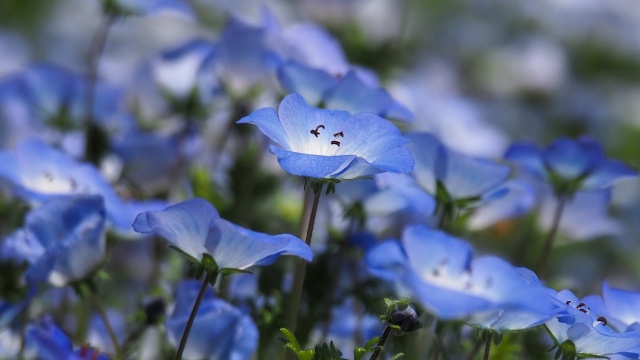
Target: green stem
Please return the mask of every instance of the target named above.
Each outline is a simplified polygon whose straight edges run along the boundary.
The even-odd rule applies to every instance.
[[[93,38],[92,45],[88,58],[87,92],[85,103],[85,110],[86,112],[84,122],[85,127],[87,144],[85,144],[85,158],[89,160],[99,160],[91,157],[96,154],[91,154],[91,147],[89,143],[92,129],[93,129],[93,113],[97,88],[99,66],[100,60],[104,51],[109,32],[117,17],[113,14],[108,14],[103,26],[98,31]]]
[[[189,335],[201,302],[211,279],[211,274],[207,273],[205,277],[202,285],[191,313],[187,323],[178,348],[174,360],[180,360],[184,351]]]
[[[466,360],[473,360],[477,353],[480,349],[482,345],[482,343],[481,339],[478,339],[475,344],[473,348],[470,352],[466,358]]]
[[[291,305],[288,316],[287,323],[287,327],[294,335],[297,327],[298,314],[301,301],[304,282],[307,266],[307,262],[303,259],[299,259],[296,264],[293,287],[292,290]],[[314,195],[308,222],[305,241],[307,245],[310,245],[312,237],[318,206],[323,187],[322,185],[315,189],[314,190]],[[293,359],[293,355],[292,352],[287,352],[287,359]]]
[[[116,354],[115,358],[122,358],[122,351],[118,340],[115,332],[108,318],[107,314],[98,294],[94,292],[93,296],[95,305],[98,312],[105,325],[109,336],[113,344]]]
[[[483,360],[488,360],[491,346],[492,337],[492,333],[488,333],[486,337],[484,353]]]
[[[566,196],[562,196],[557,199],[557,202],[553,218],[551,227],[546,237],[536,269],[539,277],[542,277],[546,268],[551,251],[559,226],[562,215],[563,210],[567,200]]]
[[[373,352],[369,360],[374,360],[378,359],[379,356],[382,351],[385,344],[391,332],[391,328],[390,326],[386,326],[380,339],[377,345],[377,349]]]

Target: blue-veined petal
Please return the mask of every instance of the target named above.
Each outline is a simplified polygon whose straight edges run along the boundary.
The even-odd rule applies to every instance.
[[[208,252],[205,246],[209,232],[210,226],[213,220],[219,218],[217,210],[208,202],[202,199],[193,199],[170,206],[163,211],[141,213],[137,217],[133,225],[135,231],[145,234],[158,234],[166,239],[179,249],[199,261],[202,260],[202,255]]]

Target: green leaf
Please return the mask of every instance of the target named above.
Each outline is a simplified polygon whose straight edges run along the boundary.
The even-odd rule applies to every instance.
[[[280,328],[280,331],[285,338],[288,342],[290,344],[293,346],[292,348],[296,353],[301,350],[298,342],[294,334],[289,331],[288,329],[284,328]]]
[[[392,357],[390,360],[396,360],[404,356],[404,353],[399,353],[393,356]]]

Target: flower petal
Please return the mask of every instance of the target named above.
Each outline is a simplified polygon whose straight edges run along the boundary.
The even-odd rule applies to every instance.
[[[505,154],[505,159],[515,163],[526,171],[532,173],[541,178],[546,178],[546,174],[545,165],[543,159],[542,151],[540,148],[533,144],[525,142],[519,142],[512,144]]]
[[[316,178],[326,178],[330,177],[334,174],[342,172],[347,168],[356,160],[356,156],[351,155],[333,156],[329,156],[315,155],[289,151],[278,148],[272,145],[269,150],[277,156],[279,163],[284,170],[291,174],[301,176],[306,176]]]
[[[274,142],[287,149],[289,141],[285,131],[274,108],[262,108],[254,112],[238,121],[237,124],[249,123],[258,126],[261,131]]]
[[[328,89],[336,84],[337,79],[326,72],[322,70],[308,67],[296,62],[289,61],[278,69],[278,78],[283,88],[288,92],[301,94],[309,104],[319,104],[322,100],[323,95]]]
[[[286,234],[272,236],[267,234],[252,231],[234,224],[221,218],[214,220],[206,243],[206,247],[220,269],[246,269],[253,266],[265,265],[274,261],[278,255],[295,255],[310,261],[312,257],[311,249],[301,240],[292,235]]]
[[[196,198],[170,206],[163,211],[151,212],[145,212],[138,215],[133,225],[134,231],[146,234],[156,234],[163,237],[179,249],[199,261],[202,259],[202,255],[207,252],[205,245],[209,233],[209,229],[213,220],[219,218],[218,212],[208,201]]]

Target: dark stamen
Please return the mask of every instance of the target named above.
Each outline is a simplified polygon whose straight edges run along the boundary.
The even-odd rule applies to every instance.
[[[603,316],[601,316],[597,318],[597,322],[598,321],[602,322],[603,326],[606,326],[607,324],[607,319]]]
[[[344,134],[341,130],[340,132],[333,134],[333,137],[344,137]]]
[[[337,145],[338,147],[340,146],[340,142],[335,140],[331,141],[332,146],[333,145]]]
[[[567,302],[566,300],[566,305],[569,305],[570,306],[572,302],[569,300]]]
[[[318,131],[320,128],[325,129],[325,126],[323,125],[319,125],[314,129],[310,130],[311,135],[312,134],[316,137],[318,137],[320,133]]]

